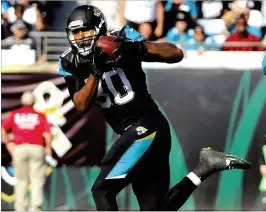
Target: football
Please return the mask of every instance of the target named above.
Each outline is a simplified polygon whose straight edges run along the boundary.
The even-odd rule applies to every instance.
[[[108,54],[108,59],[111,60],[116,60],[118,56],[113,53],[113,51],[119,48],[121,44],[121,43],[118,37],[112,35],[110,36],[105,36],[101,37],[96,41],[96,45],[100,47],[102,50],[103,51]]]

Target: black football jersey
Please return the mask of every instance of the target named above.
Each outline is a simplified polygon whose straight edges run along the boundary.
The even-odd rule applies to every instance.
[[[126,128],[136,121],[146,116],[152,115],[161,114],[156,104],[153,100],[147,89],[145,74],[141,66],[141,59],[137,57],[129,58],[126,63],[124,63],[119,66],[110,68],[111,69],[105,71],[99,83],[96,104],[101,107],[101,108],[106,120],[116,133],[120,134],[123,133]],[[64,76],[71,96],[72,96],[83,87],[90,73],[90,62],[82,63],[81,59],[70,48],[65,52],[62,55],[59,60],[59,72],[61,76]],[[111,32],[111,35],[121,36],[128,40],[137,41],[144,41],[144,37],[139,33],[133,29],[127,26],[118,31]]]

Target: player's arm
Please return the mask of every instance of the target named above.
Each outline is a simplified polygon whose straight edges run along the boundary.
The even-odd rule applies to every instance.
[[[140,51],[140,53],[142,56],[142,61],[149,62],[159,62],[172,63],[176,63],[180,62],[183,58],[184,56],[183,51],[173,44],[168,42],[157,43],[149,42],[145,42],[138,44],[143,46]]]
[[[97,91],[99,82],[99,79],[92,75],[90,75],[87,81],[83,87],[78,91],[74,94],[73,101],[77,109],[80,111],[90,110],[92,107],[95,101],[97,95]]]
[[[86,110],[90,110],[92,107],[95,101],[97,94],[99,79],[91,74],[88,78],[85,84],[84,80],[80,80],[77,76],[73,76],[75,75],[65,77],[65,80],[68,86],[69,92],[72,98],[74,104],[77,110],[82,112]]]
[[[156,62],[175,63],[180,62],[184,56],[183,51],[173,44],[168,42],[164,42],[160,43],[156,42],[147,42],[143,36],[138,32],[127,26],[124,27],[122,36],[126,39],[115,52],[119,57],[117,58],[120,59],[124,58],[126,60],[138,57],[141,61],[150,62]]]
[[[82,112],[86,110],[87,111],[91,109],[96,99],[99,80],[103,73],[104,68],[103,60],[104,56],[107,57],[103,53],[100,48],[95,49],[93,62],[88,63],[88,69],[83,71],[87,71],[90,73],[88,78],[85,83],[84,79],[83,79],[72,73],[74,73],[75,66],[73,66],[73,60],[71,60],[71,54],[70,54],[64,53],[65,58],[61,57],[59,61],[59,67],[58,67],[60,75],[63,76],[67,84],[70,95],[77,110]]]
[[[122,59],[123,58],[127,60],[133,58],[140,58],[141,61],[148,62],[157,62],[172,63],[176,63],[180,62],[183,58],[184,56],[183,51],[173,44],[168,42],[157,43],[140,41],[125,41],[115,52],[115,54],[119,55],[118,60]]]
[[[59,60],[59,64],[58,71],[61,76],[63,76],[68,87],[69,92],[73,102],[77,110],[82,112],[91,108],[94,102],[96,96],[99,80],[100,75],[101,77],[101,73],[98,73],[96,69],[94,70],[90,70],[95,74],[90,74],[86,82],[82,79],[76,75],[74,74],[73,69],[76,69],[75,68],[69,61],[64,59],[65,58],[60,58]],[[86,71],[90,71],[89,69],[91,69],[88,63],[88,70]]]

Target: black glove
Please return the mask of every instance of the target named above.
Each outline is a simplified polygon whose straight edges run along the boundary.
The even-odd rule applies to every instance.
[[[93,48],[93,58],[91,68],[91,72],[93,76],[99,79],[101,78],[103,74],[106,70],[107,67],[106,62],[108,58],[108,55],[104,52],[102,51],[100,47],[96,46],[94,47]]]
[[[137,57],[141,57],[146,54],[147,54],[147,50],[145,46],[144,42],[134,41],[123,41],[118,49],[114,50],[114,52],[113,53],[119,57],[115,60],[115,63],[119,63],[119,62],[134,58],[134,57],[139,56]]]

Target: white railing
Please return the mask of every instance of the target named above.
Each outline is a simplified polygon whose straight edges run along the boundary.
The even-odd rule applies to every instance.
[[[196,69],[217,69],[217,68],[237,71],[240,70],[255,70],[262,69],[262,61],[263,53],[262,51],[254,52],[246,52],[214,51],[207,51],[200,55],[194,51],[187,51],[184,59],[179,63],[172,64],[160,63],[149,63],[143,62],[142,66],[143,68],[160,70],[161,69],[171,69],[178,70],[179,68]]]
[[[69,48],[69,44],[65,32],[30,32],[30,36],[36,40],[36,53],[38,58],[42,55],[46,55],[48,61],[51,61],[58,60],[59,56],[68,48]]]

